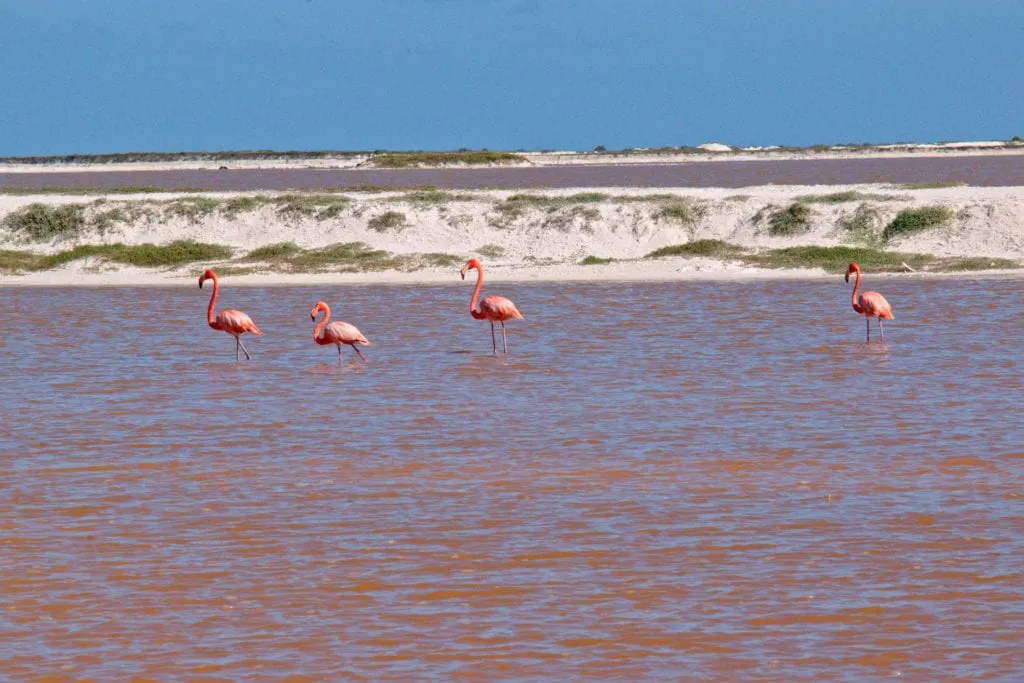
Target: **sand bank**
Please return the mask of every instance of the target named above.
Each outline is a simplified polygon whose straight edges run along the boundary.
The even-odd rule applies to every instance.
[[[799,246],[871,246],[882,250],[939,257],[1024,260],[1024,188],[953,187],[928,189],[869,185],[861,186],[769,186],[742,189],[634,189],[458,192],[317,194],[303,193],[226,193],[134,195],[0,195],[0,248],[13,253],[58,254],[83,245],[162,245],[183,240],[226,246],[228,257],[139,269],[108,255],[89,255],[42,269],[18,267],[9,259],[0,283],[34,285],[188,284],[202,267],[222,268],[237,283],[346,282],[445,282],[470,255],[482,258],[493,280],[600,280],[735,279],[824,276],[822,268],[763,268],[749,258],[696,254],[689,258],[644,258],[660,248],[714,239],[748,250],[747,255]],[[297,250],[321,250],[336,245],[359,244],[358,253],[334,261],[319,254],[289,257],[248,257],[254,249],[291,242]],[[945,218],[937,225],[886,237],[888,228],[901,213],[922,208],[938,209]],[[599,259],[614,259],[606,265],[581,265]]]

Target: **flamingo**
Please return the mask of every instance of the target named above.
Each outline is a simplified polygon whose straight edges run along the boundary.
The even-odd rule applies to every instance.
[[[214,312],[215,302],[220,288],[216,274],[208,268],[199,278],[199,285],[201,289],[205,280],[213,280],[213,290],[209,304],[207,317],[209,326],[215,330],[225,331],[236,338],[236,361],[239,360],[238,353],[239,347],[245,353],[247,360],[252,360],[250,355],[240,341],[239,336],[244,333],[250,332],[261,336],[263,334],[248,315],[240,311],[229,309],[222,310],[215,318]]]
[[[492,295],[484,298],[480,303],[479,310],[477,310],[477,299],[482,286],[483,276],[483,268],[477,259],[471,258],[465,267],[461,269],[460,274],[464,281],[467,270],[476,269],[478,273],[477,282],[470,303],[470,313],[474,319],[487,319],[491,324],[493,352],[496,356],[496,342],[494,328],[494,322],[500,322],[502,330],[504,353],[508,353],[505,329],[505,321],[515,318],[524,319],[513,302],[506,298]]]
[[[340,364],[342,358],[341,349],[343,344],[350,345],[365,363],[366,359],[355,345],[371,345],[370,341],[354,326],[345,322],[337,321],[327,324],[330,317],[330,309],[324,301],[318,301],[311,312],[311,319],[315,320],[317,315],[321,310],[326,314],[315,328],[313,334],[314,341],[320,345],[328,345],[333,344],[337,345]]]
[[[878,318],[882,342],[884,342],[884,329],[882,325],[882,319],[894,319],[891,306],[881,294],[873,291],[866,291],[857,296],[861,275],[861,269],[857,264],[851,262],[845,275],[847,284],[851,273],[856,273],[855,285],[852,292],[851,298],[853,309],[859,314],[865,316],[867,325],[867,341],[870,342],[870,320],[873,316]]]

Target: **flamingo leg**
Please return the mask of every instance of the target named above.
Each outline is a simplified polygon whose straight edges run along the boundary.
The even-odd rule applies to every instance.
[[[879,318],[879,324],[880,330],[881,340],[884,344],[884,329],[882,321],[882,318]]]
[[[365,363],[367,360],[355,345],[351,345],[353,349]]]
[[[495,356],[496,354],[496,341],[493,320],[490,324],[492,333],[492,351]]]
[[[237,336],[236,337],[236,362],[240,360],[239,355],[239,348],[240,342]]]
[[[236,337],[236,341],[238,345],[246,356],[247,360],[252,360],[250,355],[244,346],[240,341],[240,339]],[[237,347],[236,349],[236,361],[237,359]]]
[[[870,342],[870,318],[866,318],[867,330],[867,341]]]
[[[342,348],[341,343],[337,344],[338,355],[339,365],[342,363]]]
[[[506,335],[504,322],[502,320],[501,324],[503,340],[503,345],[504,353],[507,354],[508,352]]]

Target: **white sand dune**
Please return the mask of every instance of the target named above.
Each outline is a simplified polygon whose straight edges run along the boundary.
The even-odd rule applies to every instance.
[[[859,244],[843,224],[859,211],[868,213],[874,230],[879,231],[902,210],[926,206],[945,206],[953,217],[946,224],[886,242],[885,249],[950,257],[993,257],[1024,260],[1024,187],[961,187],[910,190],[881,185],[860,186],[768,186],[741,189],[574,189],[523,191],[480,191],[442,194],[430,201],[413,201],[401,192],[347,195],[351,201],[328,217],[285,215],[273,203],[234,213],[212,208],[191,216],[168,213],[166,204],[184,196],[188,201],[225,200],[241,197],[280,198],[280,193],[234,193],[86,196],[64,195],[0,195],[0,221],[34,203],[86,205],[85,214],[118,213],[102,230],[90,228],[70,240],[35,243],[8,229],[0,229],[0,248],[55,253],[79,244],[165,244],[179,239],[229,245],[236,258],[257,247],[289,241],[307,249],[354,241],[397,255],[444,254],[461,259],[482,253],[490,278],[520,280],[549,279],[651,279],[818,276],[820,271],[763,270],[732,261],[701,258],[640,259],[657,248],[705,239],[716,239],[754,249],[809,245],[831,246]],[[0,274],[0,284],[162,284],[190,282],[200,263],[172,269],[130,269],[89,257],[45,272]],[[323,272],[308,274],[261,272],[233,275],[238,282],[424,282],[450,279],[452,268],[426,267],[412,272]],[[770,214],[802,200],[810,210],[806,232],[790,237],[770,235]],[[819,203],[806,198],[836,192],[859,192],[851,202]],[[390,211],[400,215],[400,225],[374,230],[373,221]],[[541,199],[510,209],[509,196],[525,193]],[[579,263],[588,256],[618,260],[608,265],[584,266]]]

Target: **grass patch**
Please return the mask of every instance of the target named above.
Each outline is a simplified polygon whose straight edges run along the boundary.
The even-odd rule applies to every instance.
[[[682,244],[663,247],[648,253],[644,258],[659,258],[671,256],[685,256],[692,257],[696,256],[720,258],[731,258],[746,252],[746,248],[716,239],[703,239]]]
[[[783,209],[776,211],[769,216],[769,234],[773,236],[793,236],[805,233],[809,230],[809,221],[812,213],[810,207],[805,204],[797,202]]]
[[[828,204],[854,202],[855,201],[906,201],[911,198],[904,196],[870,193],[864,193],[856,191],[843,191],[834,193],[811,195],[804,195],[795,197],[795,201],[799,203],[823,203]]]
[[[506,252],[505,248],[499,245],[493,244],[487,244],[476,249],[475,252],[483,257],[491,259],[497,259],[503,256]]]
[[[855,241],[860,242],[869,247],[877,247],[881,245],[881,226],[882,220],[880,212],[869,204],[863,203],[855,211],[840,218],[838,225],[847,237]]]
[[[520,154],[508,152],[490,151],[465,151],[463,152],[427,152],[385,153],[371,157],[367,163],[371,166],[385,168],[412,168],[426,166],[435,166],[461,164],[466,165],[482,165],[499,163],[526,162],[526,158]]]
[[[71,249],[52,254],[37,254],[25,251],[0,251],[0,270],[33,271],[47,270],[80,259],[95,256],[107,261],[141,267],[171,267],[199,261],[218,261],[230,258],[232,252],[227,246],[196,242],[189,240],[181,240],[162,245],[149,244],[129,245],[119,243],[100,245],[80,245]]]
[[[703,218],[707,210],[705,205],[696,201],[682,197],[677,197],[662,205],[656,216],[657,219],[672,221],[688,225],[693,225]]]
[[[950,208],[934,205],[901,211],[884,229],[882,235],[883,239],[887,241],[895,237],[914,233],[941,226],[952,220],[954,213]]]
[[[844,273],[850,262],[857,262],[862,268],[875,272],[901,272],[903,262],[917,270],[936,272],[1019,268],[1021,264],[1005,259],[983,258],[942,258],[927,254],[884,251],[876,249],[853,247],[827,247],[806,246],[768,250],[747,256],[743,259],[752,265],[769,268],[821,268],[830,273]]]
[[[181,218],[193,223],[197,223],[203,218],[217,211],[221,204],[217,199],[201,196],[185,197],[167,201],[164,206],[165,216]]]
[[[594,265],[602,265],[612,263],[617,259],[611,258],[603,258],[591,255],[588,255],[580,261],[580,264],[585,266]]]
[[[70,239],[79,235],[86,226],[85,215],[87,204],[69,204],[51,205],[39,203],[32,203],[7,215],[1,225],[5,229],[34,241],[48,241],[56,239]]]
[[[248,260],[274,260],[295,255],[303,251],[298,245],[293,242],[281,242],[263,246],[250,251],[245,257]]]
[[[428,265],[434,267],[451,267],[460,264],[462,260],[461,256],[445,253],[428,253],[423,255],[423,258]]]
[[[404,213],[393,211],[387,211],[370,219],[367,224],[368,228],[377,232],[384,232],[395,229],[401,229],[405,227],[406,223],[406,217]]]
[[[475,195],[467,193],[455,193],[433,189],[431,190],[420,190],[409,192],[394,198],[393,201],[397,201],[418,204],[442,204],[459,201],[474,201],[478,199]]]
[[[900,184],[898,187],[909,190],[932,189],[941,189],[965,186],[967,183],[963,181],[931,181],[927,182],[912,182]]]
[[[732,195],[725,197],[725,201],[732,202],[744,202],[749,201],[752,197],[751,195],[741,194]]]

